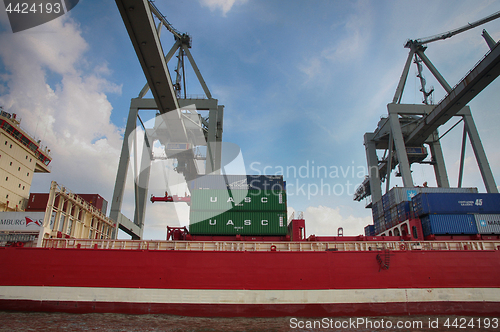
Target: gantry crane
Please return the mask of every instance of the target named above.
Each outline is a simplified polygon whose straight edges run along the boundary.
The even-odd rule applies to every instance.
[[[166,158],[177,161],[176,171],[183,174],[187,181],[198,177],[200,173],[217,173],[220,168],[223,118],[223,106],[218,104],[218,100],[213,98],[191,54],[191,37],[187,34],[181,33],[173,27],[150,0],[115,0],[146,78],[147,83],[136,98],[132,98],[120,158],[110,213],[110,217],[115,220],[121,229],[137,240],[142,237],[148,191],[151,164],[155,157],[152,152],[153,141],[159,141],[164,148]],[[135,157],[134,166],[135,209],[133,222],[124,216],[121,211],[126,179],[131,155]],[[189,98],[186,92],[185,75],[185,57],[187,57],[205,94],[205,98]],[[160,40],[160,36],[162,25],[174,36],[175,43],[165,55]],[[139,110],[157,110],[153,128],[145,128]],[[206,146],[206,163],[205,170],[200,170],[197,162],[198,156],[194,149],[200,146]],[[176,80],[173,84],[167,64],[177,52],[178,61],[176,68]],[[139,141],[137,135],[143,132],[142,147],[137,146]],[[202,117],[197,111],[208,111],[208,117]],[[150,89],[154,98],[144,98]],[[138,121],[142,124],[144,130],[136,130]]]
[[[454,30],[426,38],[407,41],[405,47],[410,50],[392,102],[388,106],[388,116],[381,119],[376,130],[365,134],[364,141],[369,174],[357,189],[353,199],[360,201],[371,195],[367,208],[382,198],[382,182],[386,181],[386,193],[390,188],[390,175],[395,166],[399,168],[397,175],[401,176],[405,187],[414,187],[410,166],[413,163],[425,163],[433,165],[438,187],[450,187],[440,142],[438,128],[454,117],[461,117],[460,122],[464,121],[464,128],[458,184],[459,188],[462,183],[466,139],[469,137],[487,192],[492,193],[498,192],[489,164],[470,110],[468,103],[487,86],[500,75],[500,47],[484,29],[482,34],[491,50],[455,87],[451,87],[424,53],[429,43],[449,38],[500,17],[500,11],[487,17]],[[400,104],[410,67],[412,62],[416,63],[424,99],[421,105]],[[422,72],[422,61],[448,94],[435,106],[429,101],[433,88],[427,90]],[[428,153],[424,143],[430,147],[431,161],[426,160]],[[376,150],[386,150],[380,161]]]

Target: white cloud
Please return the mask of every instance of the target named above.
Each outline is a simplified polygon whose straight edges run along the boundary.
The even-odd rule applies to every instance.
[[[230,11],[235,4],[242,4],[246,2],[248,0],[200,0],[201,4],[207,7],[212,11],[219,9],[222,11],[224,17]]]
[[[341,207],[333,208],[319,205],[318,207],[309,206],[304,213],[304,217],[306,221],[306,232],[307,236],[314,234],[319,236],[324,235],[337,235],[339,226],[343,228],[343,234],[349,236],[364,235],[362,232],[365,226],[372,223],[372,217],[366,217],[363,218],[350,215],[346,217],[341,214]]]
[[[146,217],[147,221],[145,225],[143,236],[144,239],[155,239],[166,240],[166,226],[174,226],[179,227],[188,226],[189,214],[189,206],[185,203],[166,203],[158,202],[147,206]]]
[[[121,143],[121,130],[110,122],[112,107],[105,93],[121,93],[121,87],[107,80],[105,76],[109,71],[106,64],[99,64],[93,67],[86,62],[88,45],[82,37],[78,25],[66,15],[42,25],[19,33],[4,32],[0,36],[0,44],[10,46],[0,48],[0,57],[9,75],[3,76],[4,93],[0,98],[0,103],[6,112],[15,113],[22,118],[21,126],[37,138],[42,140],[42,144],[50,149],[53,158],[50,178],[60,182],[74,192],[94,192],[109,195],[112,190]],[[38,175],[33,182],[41,179]]]
[[[343,38],[337,41],[331,46],[325,49],[321,52],[321,56],[333,62],[346,62],[357,61],[368,51],[370,43],[369,42],[372,34],[373,24],[373,11],[370,5],[364,1],[355,3],[355,10],[353,14],[347,17],[345,22],[343,25]]]

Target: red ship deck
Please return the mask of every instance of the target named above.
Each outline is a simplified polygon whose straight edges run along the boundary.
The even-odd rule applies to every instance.
[[[496,315],[500,313],[500,259],[499,242],[476,241],[460,242],[350,242],[343,243],[299,242],[278,243],[223,242],[50,240],[46,242],[47,248],[0,248],[0,310],[27,310],[81,312],[158,313],[198,316],[302,316],[307,317],[430,314]]]

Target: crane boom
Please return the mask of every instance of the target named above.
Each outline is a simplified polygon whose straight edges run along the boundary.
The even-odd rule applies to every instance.
[[[178,109],[179,106],[164,56],[150,9],[149,0],[143,0],[139,2],[128,0],[115,0],[129,35],[146,78],[159,110],[163,114]]]
[[[500,17],[500,11],[495,13],[484,18],[456,29],[452,30],[432,36],[424,38],[413,40],[408,40],[405,47],[410,49],[411,45],[422,45],[430,43],[435,41],[442,40],[449,38],[460,33],[476,27],[496,19]]]

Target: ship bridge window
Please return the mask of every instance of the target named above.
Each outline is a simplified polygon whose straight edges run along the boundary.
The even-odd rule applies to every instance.
[[[7,123],[5,123],[3,127],[7,132],[11,133],[13,129],[14,128]]]
[[[24,136],[22,136],[21,138],[20,136],[20,141],[21,141],[23,145],[28,146],[29,146],[30,142],[31,143],[29,139]]]

